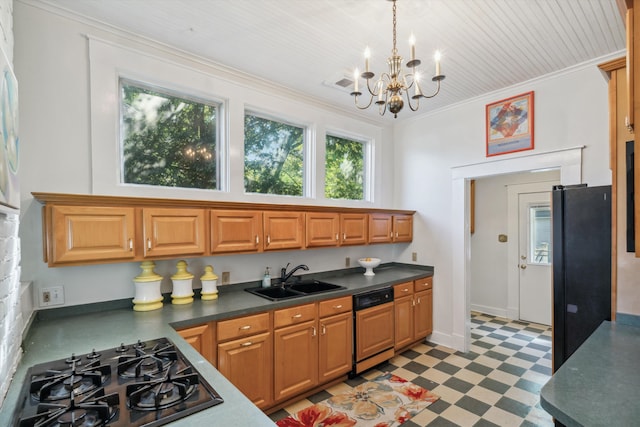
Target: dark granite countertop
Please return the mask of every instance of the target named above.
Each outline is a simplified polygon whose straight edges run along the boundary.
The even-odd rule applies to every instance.
[[[375,276],[363,276],[364,269],[356,268],[314,274],[305,276],[344,286],[345,289],[321,294],[273,302],[244,291],[246,287],[257,286],[258,282],[252,284],[221,286],[218,299],[211,301],[196,299],[193,303],[185,305],[165,304],[162,309],[146,312],[133,311],[131,301],[125,301],[125,306],[117,308],[117,304],[94,304],[89,307],[64,307],[58,310],[48,310],[40,312],[38,318],[34,321],[23,345],[24,353],[0,412],[0,426],[10,425],[27,368],[36,364],[67,357],[72,353],[83,354],[95,350],[112,348],[121,344],[166,337],[173,341],[177,346],[224,399],[224,403],[171,423],[176,426],[209,426],[214,418],[217,425],[233,425],[237,427],[273,426],[271,420],[241,393],[183,339],[174,329],[187,327],[211,321],[292,306],[314,301],[348,295],[432,275],[433,267],[391,263],[382,265],[375,269]]]
[[[640,328],[605,321],[596,330],[558,370],[541,390],[541,406],[557,420],[568,427],[577,426],[629,426],[638,425],[640,418]]]

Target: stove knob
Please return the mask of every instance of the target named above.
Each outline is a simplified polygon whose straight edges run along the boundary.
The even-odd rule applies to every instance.
[[[91,353],[87,355],[87,358],[91,360],[99,358],[101,355],[101,354],[96,352],[94,347]]]

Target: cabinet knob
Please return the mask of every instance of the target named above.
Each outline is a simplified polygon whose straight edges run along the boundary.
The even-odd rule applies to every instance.
[[[292,316],[293,319],[297,319],[302,317],[302,314],[299,313]]]
[[[259,237],[257,234],[255,239],[256,247],[259,243]]]
[[[242,347],[247,347],[252,345],[253,343],[250,341],[246,342],[241,344]]]
[[[151,240],[149,237],[147,240],[147,246],[148,250],[151,250],[152,249]]]
[[[132,251],[133,251],[133,241],[130,237],[129,242],[129,250]]]
[[[270,235],[267,235],[266,240],[267,245],[271,244],[270,243]]]
[[[340,309],[344,306],[340,304],[332,307],[337,310],[338,309]]]
[[[312,326],[312,337],[315,337],[317,335],[317,331],[315,326]]]
[[[326,335],[326,325],[322,324],[322,328],[321,333],[322,335]]]
[[[336,241],[339,241],[339,233],[336,233]]]
[[[244,325],[246,326],[242,326],[238,329],[241,330],[249,330],[251,327],[251,325]]]

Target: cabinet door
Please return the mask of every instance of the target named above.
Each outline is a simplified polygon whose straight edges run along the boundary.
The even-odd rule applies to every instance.
[[[135,257],[134,246],[134,208],[108,207],[54,206],[50,207],[51,226],[50,235],[47,236],[50,242],[50,265],[91,261],[96,260],[131,260]]]
[[[144,258],[171,256],[190,255],[205,255],[205,209],[171,208],[143,208],[143,230]]]
[[[294,396],[317,385],[318,381],[318,355],[317,320],[315,320],[275,330],[274,335],[274,384],[275,394],[274,399],[277,401]]]
[[[369,214],[368,235],[368,243],[391,243],[393,238],[392,229],[393,224],[392,215],[375,213],[376,214]]]
[[[404,297],[395,299],[394,303],[395,325],[395,348],[399,349],[408,345],[414,341],[414,312],[413,308],[414,300],[413,295],[409,295]]]
[[[366,245],[368,236],[367,232],[368,228],[368,221],[369,219],[367,214],[361,213],[363,214],[340,214],[340,245],[344,246],[349,245]]]
[[[262,212],[256,211],[216,210],[211,210],[210,215],[211,233],[211,253],[262,252]]]
[[[306,247],[322,247],[337,246],[339,242],[339,214],[333,213],[309,212],[305,214]]]
[[[215,353],[213,344],[214,340],[213,335],[213,329],[209,323],[178,330],[177,331],[192,347],[213,365],[215,366]]]
[[[348,372],[352,369],[353,351],[353,322],[351,312],[320,319],[319,328],[320,337],[319,342],[319,382],[324,383]]]
[[[357,336],[356,348],[357,360],[361,360],[365,358],[376,354],[384,350],[394,347],[394,304],[388,303],[356,312]]]
[[[281,212],[269,211],[263,213],[263,223],[265,240],[264,245],[264,250],[298,249],[302,249],[304,245],[304,213],[300,212]]]
[[[433,330],[432,310],[433,302],[433,298],[432,289],[427,289],[429,290],[419,292],[415,294],[414,319],[415,339],[421,339],[431,334]]]
[[[256,405],[260,408],[268,407],[272,402],[273,369],[269,368],[273,365],[272,336],[270,332],[250,336],[218,345],[218,364],[217,369]]]
[[[413,217],[410,215],[393,215],[393,242],[411,242],[413,238]]]

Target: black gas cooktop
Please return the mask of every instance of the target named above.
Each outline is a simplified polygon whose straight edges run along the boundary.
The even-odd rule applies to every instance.
[[[223,402],[222,398],[204,379],[167,337],[98,351],[94,350],[79,356],[72,354],[68,358],[35,365],[28,369],[14,416],[14,426],[55,427],[126,426],[130,427],[151,426],[160,426]]]

